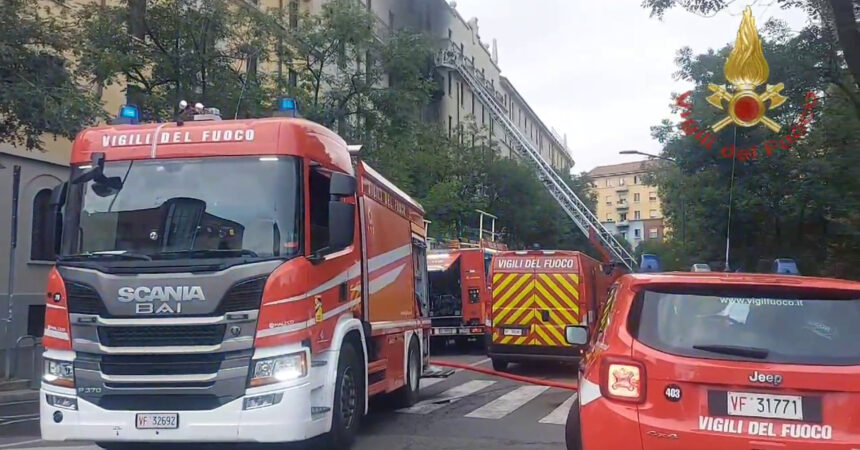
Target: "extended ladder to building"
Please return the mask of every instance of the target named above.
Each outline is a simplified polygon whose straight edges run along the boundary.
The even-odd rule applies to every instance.
[[[636,260],[627,250],[600,222],[591,210],[582,202],[533,145],[525,134],[519,130],[506,113],[504,108],[495,94],[495,90],[466,60],[459,50],[452,47],[438,54],[437,65],[457,71],[473,92],[477,94],[490,113],[504,128],[508,142],[514,150],[535,172],[538,178],[558,204],[588,238],[599,243],[619,262],[623,264],[632,272],[636,266]]]

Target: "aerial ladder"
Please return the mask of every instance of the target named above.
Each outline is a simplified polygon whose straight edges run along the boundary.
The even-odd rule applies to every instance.
[[[437,55],[437,66],[457,71],[464,81],[489,110],[492,118],[502,125],[509,145],[523,161],[535,171],[536,176],[563,210],[606,258],[622,263],[630,272],[636,269],[636,260],[627,250],[600,222],[593,212],[576,195],[563,179],[540,154],[527,137],[508,116],[505,108],[497,97],[495,90],[463,55],[459,48],[452,46]]]

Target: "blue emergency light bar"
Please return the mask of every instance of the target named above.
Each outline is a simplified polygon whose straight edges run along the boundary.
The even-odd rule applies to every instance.
[[[140,119],[140,110],[138,106],[134,105],[122,105],[120,109],[118,117],[111,123],[118,124],[135,124],[139,123]]]
[[[291,97],[282,97],[278,99],[276,106],[275,116],[300,117],[298,109],[298,103],[296,99]]]
[[[288,97],[284,97],[279,100],[279,111],[292,111],[297,109],[295,99]]]
[[[660,267],[659,258],[653,254],[641,254],[640,267],[641,272],[660,272]]]

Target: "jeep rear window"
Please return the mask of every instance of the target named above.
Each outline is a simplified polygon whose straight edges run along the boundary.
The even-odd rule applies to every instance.
[[[839,295],[792,295],[786,291],[771,293],[761,290],[747,291],[734,289],[730,291],[657,291],[647,290],[639,294],[630,318],[631,331],[642,344],[670,354],[710,359],[741,360],[794,364],[837,365],[856,365],[860,363],[860,293],[852,293],[849,298]]]

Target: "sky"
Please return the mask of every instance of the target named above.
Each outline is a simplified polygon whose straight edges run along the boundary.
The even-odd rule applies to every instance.
[[[685,91],[690,85],[674,80],[672,75],[677,69],[674,60],[678,49],[689,45],[696,54],[733,43],[747,2],[751,4],[759,28],[772,16],[784,20],[794,30],[802,29],[808,17],[800,10],[782,10],[775,0],[735,2],[726,10],[712,17],[702,17],[677,8],[666,13],[664,20],[649,17],[649,11],[640,7],[641,0],[458,0],[456,9],[466,19],[477,16],[481,40],[488,43],[497,38],[499,50],[499,66],[545,123],[566,135],[575,164],[574,172],[588,171],[597,166],[640,160],[642,156],[618,154],[622,150],[637,150],[649,153],[660,153],[661,145],[650,136],[650,128],[665,118],[672,118],[670,112],[671,94]]]

